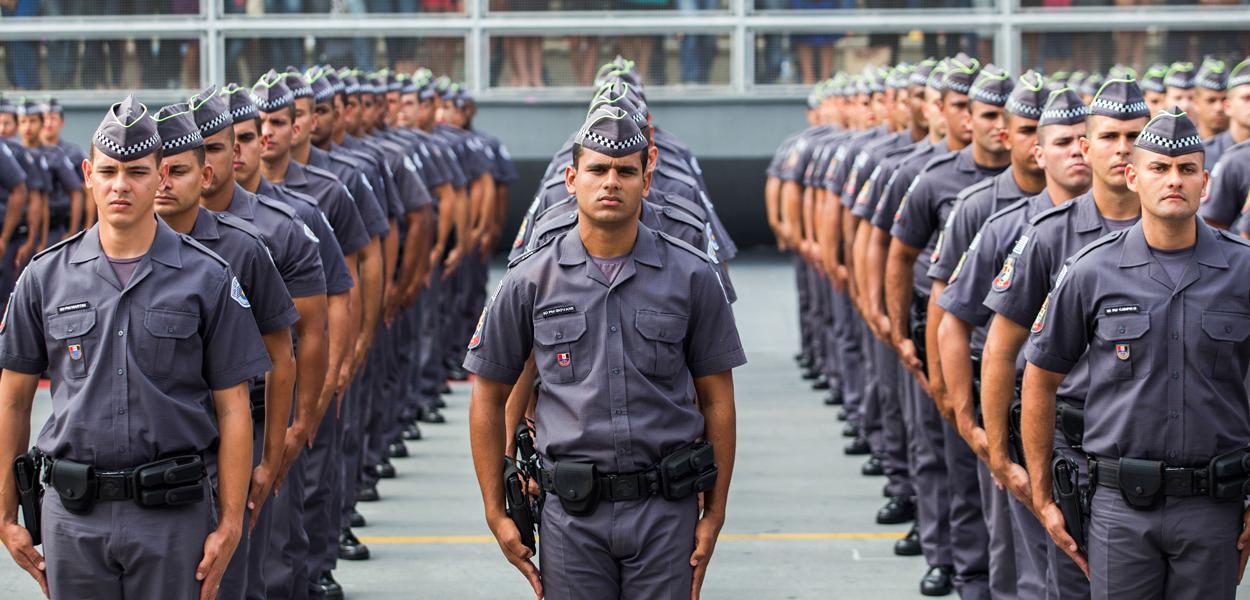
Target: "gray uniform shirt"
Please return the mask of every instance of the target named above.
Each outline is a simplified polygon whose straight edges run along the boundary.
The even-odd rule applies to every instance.
[[[159,221],[154,242],[127,285],[121,287],[100,246],[98,225],[38,254],[19,280],[0,329],[0,368],[36,375],[46,370],[52,378],[52,414],[39,435],[38,447],[49,456],[92,464],[102,468],[122,468],[149,462],[159,457],[210,450],[219,438],[211,393],[263,375],[271,366],[248,301],[239,282],[223,260],[187,236],[181,236]]]
[[[1008,168],[997,176],[983,180],[961,191],[947,219],[935,251],[935,255],[927,275],[932,279],[947,281],[975,236],[989,216],[1026,196],[1017,184],[1012,169]]]
[[[318,245],[327,295],[336,295],[346,293],[354,287],[354,283],[347,267],[344,254],[335,236],[333,228],[324,213],[318,208],[314,199],[281,186],[277,186],[262,178],[257,190],[259,198],[270,198],[293,209],[297,217],[308,227]]]
[[[1205,467],[1212,457],[1250,445],[1250,421],[1244,381],[1250,359],[1250,292],[1244,283],[1250,279],[1250,245],[1228,232],[1219,232],[1199,221],[1193,259],[1179,281],[1174,284],[1149,249],[1140,223],[1105,237],[1078,253],[1065,268],[1033,330],[1026,352],[1029,362],[1048,370],[1066,374],[1085,356],[1093,373],[1085,406],[1084,451],[1098,457],[1160,460],[1175,466]]]
[[[314,167],[309,167],[290,161],[282,186],[313,198],[317,205],[328,220],[344,256],[355,254],[370,243],[370,237],[354,201],[345,186],[332,174]]]
[[[1250,191],[1250,140],[1228,148],[1211,170],[1207,196],[1203,200],[1199,213],[1202,217],[1221,223],[1234,224],[1244,211]]]
[[[320,254],[320,240],[309,226],[297,217],[295,211],[286,205],[271,199],[259,197],[248,192],[236,183],[233,196],[227,212],[252,225],[259,232],[291,298],[297,298],[326,295],[326,281]]]
[[[589,257],[576,227],[514,263],[489,301],[470,345],[464,368],[480,376],[509,383],[516,381],[532,349],[541,381],[536,410],[538,449],[548,461],[592,461],[604,472],[630,472],[649,467],[669,451],[703,436],[704,420],[696,405],[692,379],[720,373],[746,363],[729,302],[709,262],[696,250],[671,237],[640,225],[633,253],[611,285]]]
[[[251,305],[251,310],[262,335],[290,328],[298,321],[299,315],[276,266],[258,231],[245,221],[228,213],[215,213],[200,206],[196,221],[189,235],[225,260],[238,278],[243,290]]]

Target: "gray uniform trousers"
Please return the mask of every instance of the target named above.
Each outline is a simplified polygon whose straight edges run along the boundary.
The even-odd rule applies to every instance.
[[[861,412],[866,392],[867,376],[862,338],[862,322],[848,295],[835,291],[831,287],[827,287],[832,317],[832,348],[840,373],[839,379],[849,422],[858,424],[861,419]]]
[[[384,378],[392,370],[395,357],[392,344],[395,339],[391,330],[381,326],[374,340],[374,346],[360,382],[361,393],[357,394],[358,401],[353,403],[353,418],[357,424],[355,436],[344,435],[342,448],[343,468],[341,473],[340,528],[349,528],[351,515],[357,501],[365,464],[365,447],[368,440],[367,430],[368,416],[373,412],[373,403],[386,401],[382,391]]]
[[[270,524],[272,520],[273,506],[277,499],[270,497],[262,508],[261,513],[253,530],[249,533],[247,526],[252,511],[245,506],[244,525],[238,545],[222,579],[219,597],[225,599],[243,598],[265,600],[264,569],[264,556],[269,544]],[[259,465],[262,457],[264,441],[263,430],[264,422],[254,423],[253,446],[253,467]]]
[[[694,532],[698,519],[697,495],[673,503],[660,496],[629,502],[602,502],[590,516],[576,517],[566,514],[557,497],[549,496],[543,510],[539,556],[546,600],[674,600],[690,597],[693,573],[688,561],[694,549]]]
[[[943,422],[944,444],[948,482],[950,531],[955,586],[963,600],[990,599],[989,580],[989,538],[982,508],[978,477],[978,459],[959,434],[955,427]]]
[[[1047,571],[1048,599],[1075,600],[1085,600],[1091,597],[1089,580],[1072,559],[1052,542],[1047,544],[1048,571]],[[1076,462],[1079,468],[1078,483],[1082,489],[1088,489],[1089,483],[1086,456],[1083,452],[1071,448],[1067,443],[1062,432],[1055,431],[1055,456],[1063,455]]]
[[[1018,585],[1015,543],[1008,497],[1010,495],[1005,489],[999,490],[987,465],[983,461],[977,460],[977,473],[981,505],[984,510],[983,516],[988,536],[989,568],[989,588],[991,597],[997,600],[1007,600],[1018,597],[1028,597],[1017,595]],[[1030,598],[1041,598],[1041,595],[1035,595]]]
[[[909,469],[909,452],[908,431],[911,414],[909,410],[905,415],[903,396],[911,380],[910,375],[903,370],[893,349],[873,338],[868,346],[876,357],[879,384],[876,395],[881,427],[881,446],[873,445],[874,451],[880,452],[884,472],[887,478],[886,492],[892,496],[916,496]]]
[[[199,598],[201,584],[195,578],[195,569],[202,558],[204,540],[216,527],[216,494],[206,493],[204,501],[189,506],[146,509],[131,501],[97,502],[90,514],[76,515],[65,510],[56,491],[48,490],[42,504],[43,550],[50,593],[52,598],[116,600],[131,598],[155,598],[175,600],[195,600]]]
[[[336,398],[332,398],[319,427],[312,449],[306,449],[302,523],[308,539],[306,580],[316,583],[330,553],[337,556],[339,514],[337,499],[340,494],[340,483],[338,479],[341,468],[339,445],[341,421],[336,414]],[[353,392],[349,386],[343,401],[344,408],[353,402]]]
[[[1045,529],[1033,514],[1031,510],[1008,493],[1008,508],[1011,520],[1017,579],[1017,594],[1020,599],[1050,598],[1047,583],[1048,561],[1047,550],[1054,545]]]
[[[419,387],[424,404],[432,407],[447,376],[441,348],[443,337],[442,327],[444,323],[442,316],[445,285],[441,281],[442,269],[441,265],[432,265],[431,285],[418,296],[417,303],[421,305],[421,326],[423,334],[418,341],[418,350]]]
[[[1243,503],[1239,501],[1219,502],[1204,496],[1184,497],[1167,497],[1153,510],[1140,511],[1128,506],[1117,491],[1099,486],[1093,493],[1089,538],[1089,558],[1092,597],[1096,600],[1115,599],[1151,600],[1232,600],[1236,594],[1239,557],[1236,540],[1242,528]]]
[[[867,439],[874,454],[880,457],[885,447],[883,437],[884,433],[879,396],[883,385],[881,374],[883,367],[880,363],[880,356],[874,339],[857,312],[853,314],[855,326],[859,331],[861,347],[863,349],[864,385],[863,398],[860,409],[860,423],[862,435]]]
[[[269,545],[265,558],[264,573],[267,599],[274,600],[307,598],[307,572],[308,539],[303,523],[304,487],[308,449],[304,449],[291,468],[283,487],[276,498],[270,500],[273,506]]]
[[[812,324],[812,317],[813,305],[810,295],[807,281],[809,276],[807,265],[796,253],[794,257],[798,308],[798,320],[800,336],[800,352],[809,357],[814,358],[814,334]]]
[[[950,502],[942,420],[933,401],[910,375],[905,373],[903,377],[904,401],[904,410],[909,411],[912,418],[908,418],[909,460],[911,480],[916,493],[917,507],[917,519],[922,550],[929,566],[953,565],[951,547]]]

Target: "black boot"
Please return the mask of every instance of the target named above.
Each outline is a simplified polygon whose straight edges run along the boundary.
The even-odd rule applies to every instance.
[[[844,454],[850,456],[867,455],[871,453],[871,448],[866,438],[861,436],[856,438],[847,444],[844,448]]]
[[[849,412],[844,405],[842,408],[840,408],[837,414],[837,420],[842,421],[847,421],[849,418]]]
[[[813,365],[805,367],[801,370],[801,375],[802,379],[807,380],[814,380],[821,376],[820,371]]]
[[[439,394],[448,394],[452,393],[452,389],[445,381],[439,389]]]
[[[920,583],[920,590],[922,595],[929,596],[945,596],[953,593],[953,567],[949,566],[935,566],[930,569],[922,579]]]
[[[447,407],[447,403],[441,396],[437,396],[434,401],[434,407],[438,409],[442,409]],[[444,392],[449,394],[450,392]]]
[[[391,479],[396,477],[397,473],[393,465],[389,462],[388,458],[384,460],[376,466],[376,474],[379,479]]]
[[[843,395],[839,388],[833,388],[825,396],[823,401],[826,406],[838,406],[844,403]]]
[[[446,423],[446,419],[437,408],[430,407],[432,408],[424,408],[419,412],[418,420],[423,423],[432,424],[441,424]]]
[[[861,467],[861,474],[865,476],[880,476],[884,475],[883,466],[879,457],[873,454]]]
[[[338,555],[341,560],[367,560],[370,556],[369,548],[358,540],[350,528],[348,529],[343,529],[340,534]]]
[[[413,421],[402,431],[401,436],[404,440],[414,441],[422,439],[422,433],[417,423]]]
[[[914,501],[911,497],[901,496],[890,497],[888,502],[879,510],[876,516],[876,522],[879,524],[899,524],[908,522],[914,520],[916,510]]]
[[[918,530],[918,525],[914,524],[907,534],[904,538],[897,540],[893,550],[895,555],[902,556],[916,556],[921,555],[922,551]]]
[[[842,436],[848,438],[853,438],[861,436],[861,429],[858,423],[848,422],[843,427],[842,432]]]
[[[380,500],[380,496],[377,490],[376,484],[369,485],[362,485],[358,491],[357,500],[363,502],[375,502]]]
[[[342,587],[334,578],[330,571],[322,571],[316,584],[314,584],[313,596],[330,600],[343,600],[344,594]]]
[[[468,372],[459,364],[448,362],[447,367],[448,379],[455,381],[462,382],[468,380]]]
[[[387,445],[386,455],[391,458],[405,458],[409,456],[409,452],[405,444],[401,441],[394,441]]]
[[[367,522],[364,516],[353,508],[349,520],[350,527],[357,528],[366,527]]]
[[[811,389],[819,391],[828,390],[831,388],[831,383],[829,379],[826,375],[820,374],[811,385]]]

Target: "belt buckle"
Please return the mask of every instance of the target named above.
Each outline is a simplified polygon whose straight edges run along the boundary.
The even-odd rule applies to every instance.
[[[636,477],[631,477],[609,476],[608,479],[609,494],[613,500],[628,498],[635,498],[639,495]]]
[[[122,472],[114,471],[96,473],[98,489],[97,497],[104,500],[121,500],[125,499],[129,496],[130,482],[130,477]]]

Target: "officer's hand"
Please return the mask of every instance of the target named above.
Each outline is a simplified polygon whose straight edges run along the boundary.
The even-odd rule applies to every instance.
[[[495,244],[492,236],[484,235],[479,241],[478,247],[480,259],[483,265],[488,262]]]
[[[490,520],[488,524],[498,543],[506,559],[526,577],[538,599],[543,598],[543,588],[539,571],[532,561],[534,553],[522,543],[519,531],[513,521],[505,515],[501,515]]]
[[[835,291],[841,294],[847,293],[848,289],[847,271],[842,265],[831,265],[829,269],[829,273],[831,284]]]
[[[261,510],[274,486],[275,472],[282,466],[266,464],[263,460],[253,469],[247,500],[247,507],[251,513],[248,522],[248,532],[251,533],[260,515]]]
[[[1243,517],[1243,530],[1239,536],[1237,541],[1237,545],[1240,555],[1238,579],[1239,586],[1243,578],[1247,563],[1247,559],[1250,558],[1250,509],[1247,509]]]
[[[991,468],[995,478],[1005,486],[1008,492],[1012,494],[1021,504],[1033,511],[1030,478],[1026,469],[1010,460],[1004,460],[1002,465],[996,461],[992,461]]]
[[[690,559],[690,564],[694,569],[691,593],[691,600],[699,600],[702,586],[710,560],[712,556],[723,522],[723,518],[714,517],[705,513],[696,526],[695,535],[695,549]]]
[[[283,459],[273,483],[273,496],[277,496],[290,470],[309,438],[309,434],[304,428],[294,425],[286,429],[284,440]]]
[[[1057,546],[1067,554],[1081,569],[1088,579],[1090,573],[1086,556],[1080,551],[1076,543],[1066,530],[1066,524],[1062,512],[1054,501],[1050,501],[1045,505],[1040,507],[1037,513],[1039,518]]]
[[[458,245],[450,251],[443,263],[443,272],[441,278],[442,281],[446,281],[458,268],[463,258],[463,253]]]
[[[981,461],[988,465],[989,461],[988,440],[986,430],[973,421],[966,424],[962,422],[959,425],[960,434]]]
[[[240,536],[240,532],[237,526],[224,524],[208,535],[204,543],[204,555],[196,570],[196,580],[201,582],[200,600],[213,600],[217,597],[221,581],[225,570],[237,546]]]
[[[45,597],[50,597],[47,580],[45,560],[34,547],[31,536],[25,528],[16,522],[4,524],[0,533],[3,537],[3,543],[9,551],[17,565],[26,571],[38,582]]]
[[[920,384],[926,393],[932,397],[932,393],[929,384],[928,378],[924,371],[923,365],[919,359],[914,341],[909,338],[904,338],[896,342],[896,350],[899,356],[899,360],[904,366]]]
[[[33,253],[33,243],[27,243],[19,246],[15,256],[15,267],[20,270],[27,262]]]

